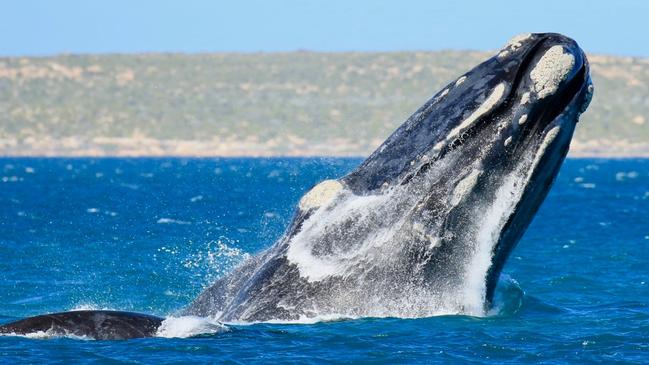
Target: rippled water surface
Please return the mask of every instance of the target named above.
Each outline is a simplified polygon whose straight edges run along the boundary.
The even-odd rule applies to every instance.
[[[417,319],[379,319],[331,320],[307,324],[229,324],[211,334],[188,338],[197,327],[209,325],[180,319],[163,337],[123,341],[93,341],[69,338],[0,337],[0,359],[1,363],[86,362],[94,363],[243,362],[342,362],[365,361],[377,363],[413,362],[442,363],[462,361],[476,363],[649,362],[649,160],[610,160],[568,159],[552,191],[507,264],[497,295],[496,306],[489,317],[446,316]],[[271,245],[282,233],[300,196],[320,179],[342,176],[361,161],[347,159],[0,159],[0,323],[46,312],[86,308],[130,310],[168,316],[187,304],[206,286],[245,258]]]

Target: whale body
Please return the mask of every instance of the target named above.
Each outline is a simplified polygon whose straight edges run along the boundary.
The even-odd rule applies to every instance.
[[[301,197],[294,217],[282,238],[265,251],[249,259],[207,289],[180,314],[210,316],[224,322],[242,322],[277,320],[287,321],[331,315],[354,317],[417,317],[445,314],[484,315],[492,302],[496,285],[504,264],[546,196],[567,153],[576,123],[589,104],[593,90],[586,56],[574,40],[558,34],[523,34],[514,38],[498,53],[443,88],[410,117],[373,153],[353,171],[340,179],[322,181]],[[80,317],[94,316],[93,310],[83,313],[69,312],[66,317],[77,319],[59,327],[72,334],[111,338],[79,325]],[[28,319],[0,327],[0,332],[26,333],[35,327]],[[115,312],[114,316],[123,316],[133,326],[134,317],[151,327],[158,321],[140,314]],[[152,331],[144,330],[131,337],[151,335]],[[118,321],[113,321],[115,326],[126,326]],[[64,313],[56,315],[62,320],[66,318]]]
[[[0,333],[16,334],[57,335],[64,336],[69,335],[100,340],[139,338],[154,336],[164,319],[159,317],[145,314],[118,311],[98,310],[81,310],[75,311],[48,314],[28,318],[0,326]]]

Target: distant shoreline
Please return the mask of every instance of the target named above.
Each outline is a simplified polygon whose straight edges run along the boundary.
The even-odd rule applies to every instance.
[[[332,157],[359,157],[368,156],[383,143],[384,138],[362,139],[338,138],[319,141],[310,141],[290,136],[262,141],[252,135],[245,139],[225,138],[215,138],[202,140],[180,139],[159,139],[147,137],[105,137],[85,138],[80,136],[60,138],[47,137],[39,139],[31,138],[23,140],[9,139],[0,139],[0,156],[13,157],[165,157],[169,156],[186,157],[311,157],[315,156]],[[598,139],[585,141],[577,137],[572,139],[569,157],[598,158],[649,157],[649,143],[635,143],[625,140]]]
[[[491,54],[471,51],[381,53],[377,52],[320,53],[298,52],[262,54],[216,54],[65,55],[53,57],[0,57],[0,109],[0,156],[99,157],[234,157],[309,156],[354,157],[367,156],[431,96]],[[610,158],[649,157],[649,59],[641,58],[588,55],[595,89],[594,99],[575,130],[570,156]]]
[[[155,158],[159,157],[186,158],[271,158],[275,157],[318,158],[364,158],[370,155],[375,148],[360,150],[351,146],[338,146],[331,148],[325,144],[318,144],[306,149],[293,146],[287,146],[281,149],[269,148],[263,145],[241,148],[224,149],[222,145],[214,146],[203,143],[197,143],[196,149],[188,146],[192,143],[185,142],[177,145],[165,143],[164,148],[147,146],[120,149],[112,148],[101,148],[101,146],[90,146],[83,148],[60,148],[54,147],[38,149],[32,148],[0,148],[0,158],[27,158],[31,157],[54,158]],[[585,148],[577,142],[577,146],[573,146],[568,153],[568,158],[649,158],[649,145],[636,145],[626,149]]]

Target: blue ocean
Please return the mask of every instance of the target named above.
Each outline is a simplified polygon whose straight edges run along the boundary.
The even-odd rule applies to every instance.
[[[389,318],[325,319],[301,323],[206,323],[181,319],[158,337],[118,341],[94,341],[81,338],[37,336],[0,336],[0,363],[357,363],[649,363],[649,159],[567,159],[550,194],[507,263],[496,294],[495,306],[484,318],[455,315],[413,319]],[[0,162],[0,323],[38,314],[79,309],[115,309],[173,316],[211,283],[250,256],[266,248],[282,235],[302,194],[322,179],[339,177],[357,166],[359,159],[272,158],[268,159],[192,159],[170,158],[107,159],[60,159],[4,158]]]

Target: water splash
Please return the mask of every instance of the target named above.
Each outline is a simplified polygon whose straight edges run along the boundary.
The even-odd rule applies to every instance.
[[[66,338],[70,339],[87,341],[94,340],[93,338],[85,336],[81,336],[67,333],[64,334],[57,331],[46,330],[48,331],[38,331],[30,333],[25,334],[9,333],[0,333],[0,337],[2,336],[17,337],[21,337],[29,339],[44,340],[56,339],[61,338]]]
[[[90,303],[80,303],[68,310],[71,311],[80,311],[101,310],[119,310],[117,309],[112,307],[102,306]]]
[[[485,315],[486,275],[492,263],[492,253],[498,241],[499,235],[508,218],[513,211],[523,192],[525,176],[517,172],[513,172],[497,190],[495,199],[484,212],[483,219],[478,225],[475,250],[467,267],[463,297],[462,301],[465,305],[464,313],[479,316]]]
[[[185,316],[175,317],[172,316],[165,319],[157,330],[156,337],[173,338],[184,338],[217,333],[225,332],[229,330],[229,328],[212,317]]]
[[[205,242],[205,245],[195,252],[190,254],[182,261],[182,265],[186,268],[200,271],[196,275],[201,277],[204,285],[208,285],[212,282],[230,271],[239,264],[251,257],[250,254],[239,248],[235,247],[239,242],[225,237],[220,237],[218,240]]]

